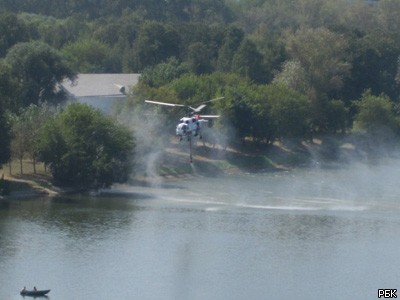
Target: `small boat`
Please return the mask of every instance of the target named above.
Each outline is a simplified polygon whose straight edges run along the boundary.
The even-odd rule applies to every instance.
[[[37,297],[44,296],[51,291],[49,290],[23,290],[19,293],[23,296],[30,296]]]

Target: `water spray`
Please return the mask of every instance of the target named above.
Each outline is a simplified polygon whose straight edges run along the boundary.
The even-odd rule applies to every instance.
[[[192,156],[192,140],[190,135],[189,138],[189,149],[190,157],[190,161],[191,165],[193,163]]]

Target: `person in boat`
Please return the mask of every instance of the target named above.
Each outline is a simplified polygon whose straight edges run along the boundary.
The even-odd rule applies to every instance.
[[[26,292],[26,288],[25,285],[21,291],[22,292]]]
[[[37,291],[37,289],[35,285],[33,288],[34,291]]]

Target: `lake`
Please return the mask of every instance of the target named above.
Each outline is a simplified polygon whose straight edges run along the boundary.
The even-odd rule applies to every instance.
[[[377,290],[384,288],[400,288],[400,214],[400,161],[388,160],[376,165],[354,164],[348,167],[300,170],[262,174],[244,174],[211,178],[202,177],[158,183],[152,186],[117,186],[98,197],[74,196],[5,201],[0,201],[0,299],[20,299],[19,290],[24,286],[50,290],[49,299],[301,299],[377,299]]]

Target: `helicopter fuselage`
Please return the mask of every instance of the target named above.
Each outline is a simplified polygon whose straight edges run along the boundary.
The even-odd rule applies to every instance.
[[[177,125],[176,130],[176,135],[180,137],[181,140],[183,137],[198,136],[200,136],[201,139],[201,128],[203,128],[208,122],[207,120],[201,119],[197,115],[193,117],[184,117],[180,119],[180,123]]]
[[[213,99],[200,103],[200,106],[194,107],[188,105],[172,103],[162,102],[149,100],[145,100],[146,104],[147,103],[164,106],[175,107],[186,107],[191,110],[190,117],[185,117],[181,118],[179,123],[176,127],[176,135],[182,140],[184,136],[188,138],[186,139],[191,142],[191,136],[199,136],[200,139],[202,139],[201,130],[204,127],[212,127],[213,123],[210,119],[218,118],[220,115],[197,115],[201,110],[205,108],[207,103],[223,99],[225,97],[219,97],[214,99]]]

